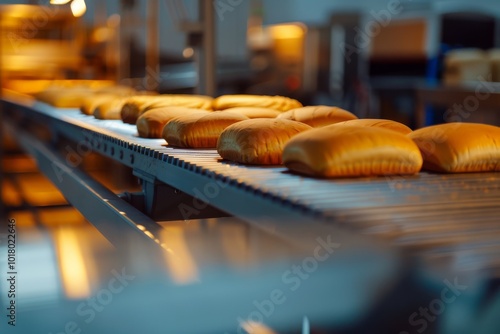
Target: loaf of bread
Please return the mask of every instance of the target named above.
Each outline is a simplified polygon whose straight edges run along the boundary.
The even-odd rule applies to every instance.
[[[96,89],[96,93],[101,94],[108,94],[120,96],[131,96],[135,94],[139,94],[132,88],[127,86],[119,85],[115,85],[117,86],[108,86]],[[148,92],[147,94],[152,94],[152,92]]]
[[[53,87],[45,90],[36,94],[35,95],[36,99],[40,101],[51,105],[58,108],[80,108],[86,97],[94,92],[89,88],[82,87],[74,88],[53,88]]]
[[[84,98],[81,106],[80,107],[81,112],[87,115],[94,115],[94,113],[98,106],[109,101],[120,98],[116,95],[110,94],[89,94]]]
[[[409,137],[388,129],[347,125],[345,126],[333,126],[318,128],[296,136],[288,142],[283,151],[283,161],[286,167],[292,171],[302,174],[319,177],[349,177],[391,175],[405,175],[418,173],[422,166],[422,157],[417,146]]]
[[[116,98],[104,102],[100,104],[95,108],[94,115],[95,119],[110,120],[121,120],[121,111],[123,106],[127,100],[127,98],[121,97],[116,97]]]
[[[472,123],[448,123],[426,127],[416,130],[408,135],[418,146],[424,159],[424,168],[428,170],[451,173],[500,171],[500,127],[491,125]]]
[[[224,111],[236,113],[241,114],[251,119],[256,118],[276,118],[281,112],[277,110],[269,108],[249,107],[235,107],[233,108],[229,108],[224,110]]]
[[[139,136],[146,138],[161,138],[162,136],[163,127],[171,120],[177,117],[182,116],[187,114],[198,113],[204,113],[208,114],[208,112],[201,109],[188,108],[182,107],[165,107],[163,108],[152,109],[143,113],[138,119],[136,124]]]
[[[281,96],[271,96],[249,95],[223,95],[213,100],[213,106],[215,110],[222,110],[237,107],[261,107],[274,109],[280,111],[287,111],[291,109],[302,107],[302,104],[297,100]]]
[[[401,123],[395,121],[384,119],[357,119],[343,122],[342,122],[331,125],[332,126],[351,125],[371,127],[378,127],[387,129],[395,131],[405,135],[411,133],[412,129],[405,125]]]
[[[142,96],[133,96],[128,98],[123,105],[121,111],[121,118],[124,123],[135,124],[140,114],[144,111],[145,107],[149,105],[154,102],[157,96],[146,96],[140,95]]]
[[[234,124],[226,128],[222,133],[217,144],[217,150],[220,156],[224,159],[244,164],[267,165],[278,165],[282,163],[282,152],[285,145],[292,137],[304,131],[313,129],[306,124],[294,121],[281,119],[252,119]]]
[[[63,85],[61,84],[50,86],[35,95],[38,100],[52,105],[59,108],[82,108],[84,104],[86,105],[85,110],[81,111],[87,114],[92,115],[93,110],[89,113],[87,106],[92,103],[88,100],[93,96],[108,95],[123,96],[127,96],[134,93],[134,89],[124,86],[112,86],[107,83],[98,81],[89,81],[79,85],[75,84],[73,85],[69,83]]]
[[[199,112],[189,113],[175,118],[171,120],[164,126],[162,136],[166,140],[169,145],[178,147],[193,148],[215,148],[219,137],[222,131],[229,125],[249,119],[245,116],[238,114],[220,111],[214,112]]]
[[[209,111],[213,109],[212,107],[213,99],[212,97],[201,95],[174,94],[166,94],[164,95],[160,95],[150,104],[145,105],[143,112],[153,109],[163,107],[175,106],[191,108],[207,110]]]
[[[207,96],[194,95],[165,94],[167,95],[149,96],[135,96],[130,98],[124,105],[121,112],[121,118],[124,123],[135,124],[139,116],[146,111],[153,109],[165,107],[176,106],[201,109],[208,110],[212,110],[212,98]]]
[[[313,127],[320,127],[340,122],[357,119],[357,116],[347,111],[337,107],[325,106],[309,106],[290,110],[278,116],[278,118],[298,121],[309,125]]]

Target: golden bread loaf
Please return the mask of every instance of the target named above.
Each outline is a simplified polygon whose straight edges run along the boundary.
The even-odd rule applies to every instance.
[[[320,127],[340,122],[357,119],[357,116],[347,111],[337,107],[325,106],[309,106],[305,107],[290,110],[278,116],[278,118],[287,119],[301,122],[309,125],[313,127]]]
[[[109,86],[96,89],[96,93],[101,94],[108,94],[120,96],[130,96],[138,93],[133,88],[126,86],[118,85],[116,86]]]
[[[491,125],[472,123],[446,123],[427,127],[416,130],[408,135],[418,146],[424,159],[424,168],[428,170],[453,173],[470,172],[479,172],[500,171],[500,127]]]
[[[121,111],[121,118],[124,123],[135,124],[140,114],[144,111],[145,107],[149,105],[154,102],[157,96],[138,95],[134,96],[128,98],[123,105]]]
[[[33,96],[46,90],[58,89],[56,90],[73,89],[78,89],[82,88],[92,90],[100,90],[100,89],[113,86],[114,82],[110,80],[103,80],[63,79],[55,79],[51,80],[47,79],[30,79],[26,80],[22,79],[13,79],[3,84],[8,88],[18,92],[28,94]]]
[[[289,120],[279,119],[252,119],[234,124],[226,128],[222,133],[217,144],[217,151],[223,159],[245,164],[274,165],[282,164],[282,150],[286,143],[294,136],[304,131],[311,130],[311,127],[302,123]]]
[[[163,107],[175,106],[191,108],[207,110],[212,110],[212,106],[213,98],[208,96],[200,95],[174,94],[157,95],[157,99],[153,100],[152,103],[145,105],[143,112],[153,109]]]
[[[296,136],[285,147],[283,153],[283,164],[292,171],[302,174],[319,177],[349,177],[387,175],[400,175],[415,174],[419,172],[422,166],[422,157],[418,148],[412,140],[406,136],[388,129],[347,125],[345,126],[332,126],[315,129]]]
[[[279,96],[244,95],[223,95],[213,100],[213,106],[215,110],[222,110],[237,107],[259,107],[269,108],[281,111],[287,111],[291,109],[303,107],[299,101],[287,97]]]
[[[228,108],[223,111],[230,112],[241,114],[251,119],[256,118],[276,118],[281,112],[277,110],[269,108],[249,107],[236,107],[232,108]]]
[[[351,125],[362,126],[383,128],[395,131],[405,135],[411,133],[412,129],[405,125],[401,123],[395,121],[384,119],[357,119],[353,120],[337,123],[331,126]]]
[[[121,97],[117,97],[117,98],[103,102],[96,107],[94,112],[94,116],[96,119],[121,120],[121,111],[123,106],[127,100],[127,98]]]
[[[136,123],[138,133],[140,137],[149,138],[161,138],[162,136],[163,127],[171,120],[177,117],[192,113],[209,113],[201,109],[188,108],[182,107],[165,107],[163,108],[152,109],[143,113],[138,119]]]
[[[86,97],[87,97],[94,92],[89,88],[82,87],[74,88],[68,88],[52,87],[36,94],[35,97],[40,101],[51,105],[58,108],[79,108],[82,104]]]
[[[175,118],[171,120],[164,126],[162,136],[170,146],[193,148],[215,148],[219,137],[221,133],[228,125],[249,119],[245,116],[238,114],[221,111],[211,112],[212,113],[200,112],[189,113]]]
[[[85,102],[87,105],[91,96],[105,95],[126,96],[130,95],[134,93],[134,89],[124,86],[112,86],[97,81],[93,84],[90,80],[87,84],[73,85],[69,84],[63,85],[56,85],[50,86],[35,95],[35,98],[41,101],[52,105],[59,108],[81,108]],[[84,113],[91,115],[93,111],[89,113],[89,112],[86,108]]]
[[[149,110],[164,107],[176,106],[208,110],[212,110],[212,98],[207,96],[193,95],[165,94],[167,95],[147,96],[135,96],[130,98],[124,105],[121,112],[121,118],[124,123],[135,124],[139,116],[143,113]]]
[[[87,115],[94,115],[94,113],[98,106],[111,100],[119,98],[117,95],[107,94],[90,94],[84,98],[81,106],[80,107],[81,112]]]

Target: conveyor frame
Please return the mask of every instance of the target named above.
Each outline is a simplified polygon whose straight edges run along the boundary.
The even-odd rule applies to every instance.
[[[183,201],[177,201],[178,217],[192,219],[209,205],[254,224],[273,233],[295,241],[299,230],[304,240],[314,242],[318,235],[334,234],[340,239],[349,239],[349,247],[372,244],[382,247],[397,245],[407,249],[416,249],[449,253],[449,246],[460,250],[478,249],[485,262],[499,266],[488,244],[496,244],[500,234],[500,177],[499,173],[477,173],[449,175],[422,172],[416,176],[408,177],[404,176],[354,179],[320,180],[291,175],[282,167],[250,167],[222,161],[214,150],[183,150],[165,146],[163,139],[146,139],[137,137],[135,127],[118,121],[102,121],[70,109],[60,110],[38,102],[23,103],[5,100],[4,105],[10,118],[24,117],[48,124],[56,135],[66,137],[83,147],[111,158],[133,169],[146,185],[146,203],[157,203],[164,199],[158,196],[158,184],[173,195],[187,194]]]

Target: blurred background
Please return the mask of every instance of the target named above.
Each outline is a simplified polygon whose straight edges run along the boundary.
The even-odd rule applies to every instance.
[[[27,5],[5,5],[3,9],[2,70],[3,86],[17,90],[36,90],[44,83],[26,85],[17,80],[38,79],[108,79],[140,88],[165,92],[193,92],[207,81],[212,95],[233,93],[280,94],[300,99],[305,104],[330,104],[339,105],[361,116],[389,118],[414,126],[424,125],[418,118],[420,102],[432,104],[430,88],[438,89],[459,84],[479,82],[498,82],[500,31],[498,20],[500,10],[495,0],[463,1],[443,0],[353,1],[317,0],[312,4],[299,0],[290,0],[285,7],[279,0],[214,1],[208,6],[214,19],[209,29],[203,26],[200,16],[204,15],[198,1],[76,1],[63,5],[51,5],[47,2],[30,1],[25,3],[45,5],[42,9]],[[437,115],[427,110],[426,124],[443,122],[443,105],[434,105],[442,108]],[[493,113],[472,115],[487,123],[499,124]],[[207,78],[205,67],[216,67]],[[488,105],[476,109],[488,109]]]
[[[401,232],[371,226],[370,232],[358,234],[342,227],[313,229],[316,237],[306,242],[307,226],[289,226],[286,240],[275,235],[274,230],[257,227],[237,217],[156,222],[152,230],[146,220],[141,230],[160,247],[151,248],[133,233],[105,230],[105,225],[91,224],[40,171],[35,161],[20,148],[15,135],[2,133],[2,202],[1,267],[2,333],[421,333],[499,333],[500,300],[498,296],[498,232],[483,232],[484,241],[464,227],[459,237],[451,232],[437,241],[405,234],[400,240],[392,236]],[[97,80],[160,93],[281,95],[296,98],[305,105],[336,105],[364,118],[388,118],[415,128],[455,121],[500,125],[500,3],[496,0],[163,0],[0,1],[0,81],[3,96],[22,98],[41,91],[55,82]],[[114,194],[142,189],[131,169],[91,151],[79,167]],[[17,326],[8,325],[8,292],[7,219],[16,219],[17,245]],[[414,228],[414,233],[445,233],[431,226]],[[48,138],[43,127],[32,129],[39,137]],[[372,240],[371,235],[384,234],[388,239]],[[341,251],[327,243],[331,235]]]

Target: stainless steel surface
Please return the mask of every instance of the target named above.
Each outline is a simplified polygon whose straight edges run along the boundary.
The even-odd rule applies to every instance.
[[[146,57],[145,82],[148,90],[158,91],[160,80],[160,69],[159,60],[160,56],[159,33],[159,15],[160,13],[159,0],[151,0],[147,2],[148,21],[147,19],[147,34]]]
[[[441,297],[443,289],[454,281],[467,287],[435,322],[429,322],[429,332],[457,334],[453,329],[463,311],[478,312],[478,301],[495,296],[483,294],[498,278],[500,174],[496,173],[447,175],[423,173],[417,176],[326,180],[311,179],[289,174],[283,167],[248,167],[222,161],[214,150],[176,149],[164,146],[164,140],[138,138],[134,126],[117,121],[100,121],[70,109],[56,109],[41,103],[2,101],[8,121],[15,126],[21,139],[30,137],[22,126],[26,121],[47,125],[57,137],[67,137],[82,147],[109,157],[226,211],[244,220],[232,218],[153,223],[161,225],[156,234],[164,251],[159,258],[164,263],[151,269],[148,251],[136,242],[132,242],[108,263],[102,252],[88,253],[92,246],[77,251],[85,242],[72,242],[82,231],[57,230],[55,256],[45,258],[43,268],[36,272],[44,277],[60,277],[64,280],[63,291],[43,291],[47,300],[25,293],[19,312],[22,331],[57,332],[72,320],[87,333],[129,333],[162,331],[177,333],[242,333],[252,320],[262,321],[272,329],[285,333],[297,331],[305,314],[313,326],[326,332],[355,326],[353,333],[380,333],[413,331],[419,329],[407,318]],[[92,298],[103,298],[114,271],[124,270],[135,278],[128,287],[93,320],[88,322],[78,309]],[[76,181],[79,171],[69,168],[70,183],[71,200],[78,202],[78,195],[84,188],[82,208],[99,220],[104,202],[91,208],[92,196],[102,193],[98,185]],[[75,270],[63,257],[74,253],[87,255],[84,266],[89,273],[71,284],[67,275]],[[275,304],[272,312],[264,314],[260,305],[277,289],[285,295],[286,302]],[[107,215],[107,222],[98,228],[105,230],[114,225],[116,237],[128,241],[128,233],[119,220]],[[34,285],[33,264],[24,260],[22,286]],[[324,262],[316,257],[318,246],[329,245],[331,240],[336,247]],[[34,155],[45,150],[34,139],[25,145]],[[467,319],[463,328],[479,328],[483,319]],[[297,267],[308,268],[305,278],[291,275]],[[33,249],[38,245],[28,240],[22,249]],[[47,162],[61,159],[45,152]],[[97,278],[89,274],[94,266],[99,266]],[[495,312],[493,304],[485,312]],[[193,201],[193,209],[201,203]],[[494,321],[490,328],[499,328]],[[59,317],[50,317],[56,311]]]
[[[216,70],[217,66],[216,56],[217,56],[215,15],[214,8],[217,4],[209,1],[198,0],[198,16],[197,20],[188,19],[186,11],[182,2],[167,0],[166,3],[169,9],[170,16],[179,29],[187,34],[189,43],[189,47],[193,47],[195,51],[195,55],[197,78],[197,83],[192,87],[196,87],[196,93],[202,95],[215,96],[217,88],[217,74]]]
[[[197,93],[215,97],[216,91],[216,84],[217,80],[216,75],[216,38],[215,15],[214,9],[215,4],[210,1],[199,0],[198,4],[200,13],[200,18],[202,26],[202,44],[198,51],[198,65],[199,63]]]
[[[160,91],[167,91],[175,89],[196,88],[199,80],[197,70],[197,64],[190,62],[185,63],[173,64],[166,66],[162,66],[160,76]],[[220,62],[215,69],[216,71],[216,80],[213,84],[220,84],[228,86],[240,80],[250,80],[253,73],[248,62]]]
[[[82,114],[75,110],[58,110],[39,102],[27,107],[6,102],[7,109],[19,108],[32,117],[39,117],[50,124],[59,133],[81,143],[87,143],[95,150],[139,171],[147,173],[158,180],[206,202],[213,206],[274,233],[295,240],[297,231],[303,232],[303,242],[307,244],[306,239],[314,244],[315,236],[335,232],[336,237],[352,240],[347,244],[354,249],[362,244],[383,244],[413,251],[453,249],[448,254],[458,257],[465,252],[483,259],[484,267],[498,267],[489,252],[484,252],[484,243],[499,250],[500,228],[498,221],[500,214],[500,173],[481,173],[448,175],[423,172],[413,177],[392,176],[372,178],[321,180],[292,175],[284,167],[250,167],[222,161],[215,150],[198,150],[178,149],[165,146],[163,139],[145,139],[137,137],[135,126],[124,124],[120,121],[102,121]],[[192,208],[197,209],[194,202]]]
[[[118,197],[112,192],[79,170],[71,167],[68,163],[68,159],[61,159],[56,152],[45,145],[32,135],[23,130],[12,128],[8,122],[7,127],[10,133],[15,134],[21,146],[36,159],[39,168],[63,193],[68,201],[81,212],[85,212],[87,217],[115,247],[122,249],[132,243],[146,250],[150,261],[154,263],[161,252],[158,240],[161,228],[158,224]]]
[[[284,168],[273,168],[245,167],[219,162],[220,158],[214,150],[179,150],[165,147],[162,139],[146,139],[137,137],[135,126],[124,124],[120,121],[98,121],[92,117],[81,114],[78,110],[56,109],[42,103],[37,102],[29,106],[6,102],[6,107],[11,115],[15,114],[50,126],[55,134],[69,138],[83,147],[105,155],[127,166],[150,175],[156,179],[180,190],[230,214],[235,215],[286,238],[292,238],[297,230],[303,230],[303,239],[299,242],[305,245],[315,243],[318,233],[330,233],[335,230],[338,237],[354,238],[348,245],[354,248],[360,244],[370,242],[360,237],[355,238],[344,227],[324,224],[325,218],[318,212],[298,202],[293,198],[287,198],[287,194],[273,193],[266,183],[282,179],[281,188],[287,190],[286,182],[303,179],[293,175],[283,175]],[[188,213],[199,210],[198,201],[193,201],[184,219],[193,218]],[[261,181],[257,185],[247,182]],[[179,206],[178,211],[187,209]]]
[[[73,322],[85,333],[245,333],[242,322],[256,321],[260,314],[265,325],[281,333],[288,333],[300,328],[305,313],[314,326],[342,326],[364,317],[382,298],[385,289],[396,281],[401,269],[396,258],[374,252],[362,256],[355,254],[356,263],[342,251],[332,253],[302,280],[292,273],[292,266],[302,266],[303,260],[312,259],[315,248],[300,252],[234,218],[228,219],[165,223],[160,237],[168,251],[164,252],[163,262],[156,270],[144,269],[147,252],[132,243],[128,252],[115,251],[95,232],[84,225],[55,227],[41,233],[19,228],[19,235],[27,236],[18,244],[19,272],[18,322],[15,330],[25,333],[63,333],[68,322]],[[278,292],[282,296],[270,311],[267,300]],[[6,287],[1,281],[0,291],[3,295]],[[94,318],[89,316],[94,309]],[[328,254],[323,249],[321,255]]]

